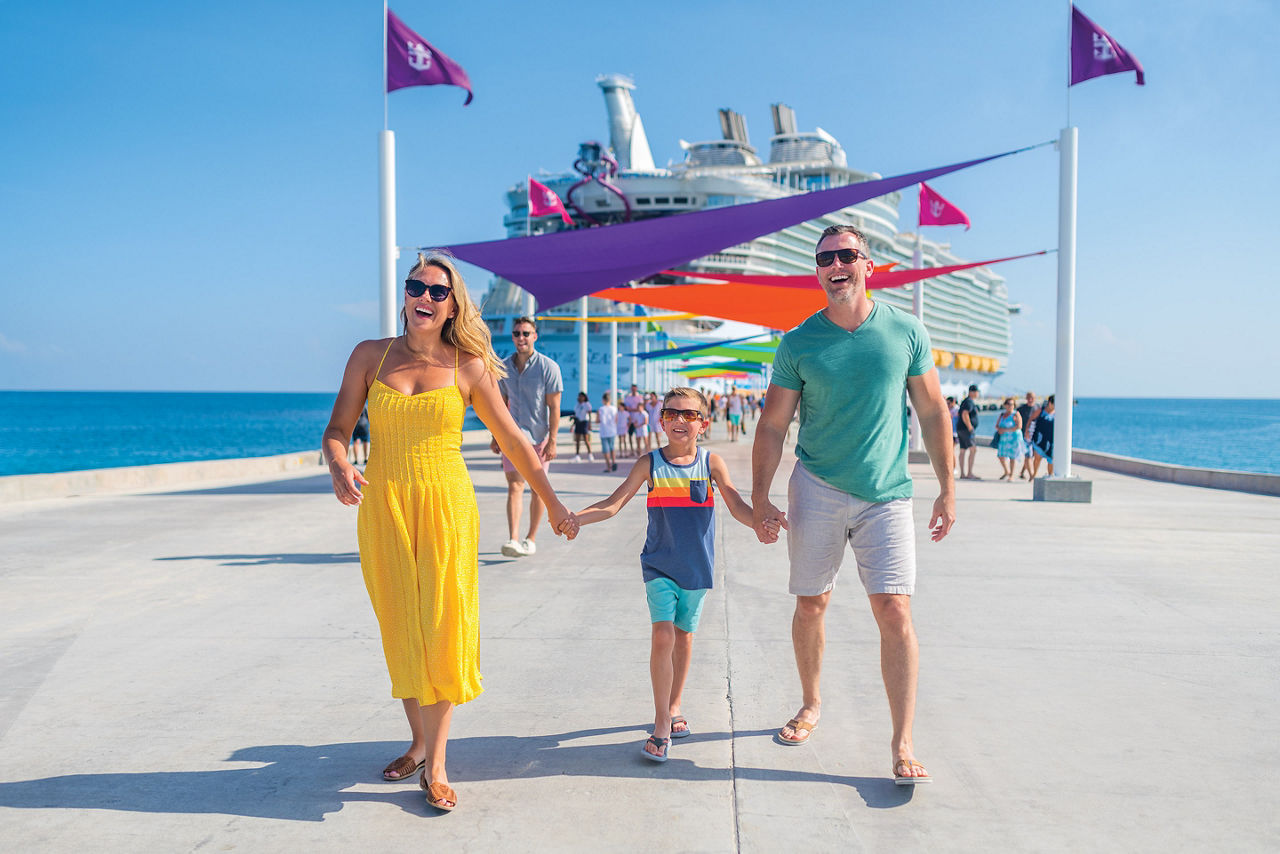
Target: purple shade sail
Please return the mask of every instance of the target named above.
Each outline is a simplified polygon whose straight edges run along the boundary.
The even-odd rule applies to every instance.
[[[1072,10],[1071,49],[1071,77],[1069,86],[1092,78],[1131,70],[1135,72],[1137,85],[1145,85],[1143,68],[1137,59],[1116,42],[1110,35],[1073,5]]]
[[[609,287],[617,287],[741,243],[951,172],[1030,149],[1022,149],[922,171],[787,197],[595,228],[448,246],[456,257],[508,279],[536,296],[541,311]]]
[[[436,49],[406,25],[392,12],[387,9],[387,22],[386,91],[390,92],[400,88],[423,85],[455,85],[467,91],[467,97],[464,106],[472,101],[471,85],[467,74],[457,63]]]

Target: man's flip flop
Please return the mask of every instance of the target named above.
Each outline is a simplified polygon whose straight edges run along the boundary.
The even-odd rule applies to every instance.
[[[689,737],[692,733],[687,720],[684,716],[677,715],[673,717],[671,721],[672,727],[671,738],[678,739]],[[686,727],[682,730],[677,730],[674,728],[677,723],[683,723]]]
[[[923,772],[925,767],[915,760],[901,759],[895,763],[894,768],[895,784],[903,786],[932,783],[932,778],[926,773],[921,776],[902,775],[898,773],[900,767],[906,766],[906,770],[912,770],[918,768]]]
[[[642,747],[642,753],[645,758],[655,762],[666,762],[668,759],[669,738],[661,738],[650,736]],[[661,751],[657,754],[652,753],[644,747],[651,743]]]
[[[415,761],[407,754],[392,761],[383,771],[383,780],[391,782],[398,782],[410,778],[425,766],[425,761]]]
[[[807,743],[813,730],[816,726],[816,722],[812,724],[793,718],[782,728],[775,734],[774,739],[777,743],[787,746],[798,746]],[[792,728],[798,734],[803,733],[803,737],[793,740],[784,738],[781,731],[789,727]]]

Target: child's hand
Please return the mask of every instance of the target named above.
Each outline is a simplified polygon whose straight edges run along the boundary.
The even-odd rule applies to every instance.
[[[571,513],[559,524],[558,532],[564,535],[568,541],[575,539],[579,532],[580,528],[580,524],[575,514]]]

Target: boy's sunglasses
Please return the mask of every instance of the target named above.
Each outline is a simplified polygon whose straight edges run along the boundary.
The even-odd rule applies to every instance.
[[[694,423],[703,420],[702,413],[698,410],[684,409],[662,408],[660,411],[660,419],[666,421],[672,421],[680,419],[688,423]]]
[[[856,249],[841,249],[837,250],[818,252],[815,256],[816,265],[823,268],[831,266],[837,257],[843,263],[847,264],[852,263],[861,258],[867,258],[867,255]]]
[[[435,302],[444,302],[450,295],[453,289],[447,285],[435,284],[430,285],[420,280],[410,278],[405,280],[405,291],[411,297],[415,298],[420,297],[425,293],[429,293],[430,299]]]

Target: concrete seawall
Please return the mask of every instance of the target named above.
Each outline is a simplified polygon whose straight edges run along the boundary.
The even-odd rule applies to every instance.
[[[198,461],[0,477],[0,503],[26,500],[55,498],[156,489],[199,482],[258,478],[272,474],[317,468],[320,458],[317,450],[261,457]]]
[[[300,451],[275,456],[184,462],[52,473],[0,477],[0,503],[18,501],[173,488],[194,483],[254,479],[278,473],[300,472],[320,466],[319,451]],[[1072,463],[1125,475],[1164,482],[1280,497],[1280,475],[1187,467],[1075,448]],[[488,438],[485,430],[464,431],[464,444],[470,445]],[[913,450],[910,456],[911,463],[927,463],[927,455]]]
[[[1085,466],[1131,476],[1177,484],[1258,494],[1280,496],[1280,475],[1273,475],[1223,470],[1188,467],[1074,448],[1072,455],[1073,464]]]

